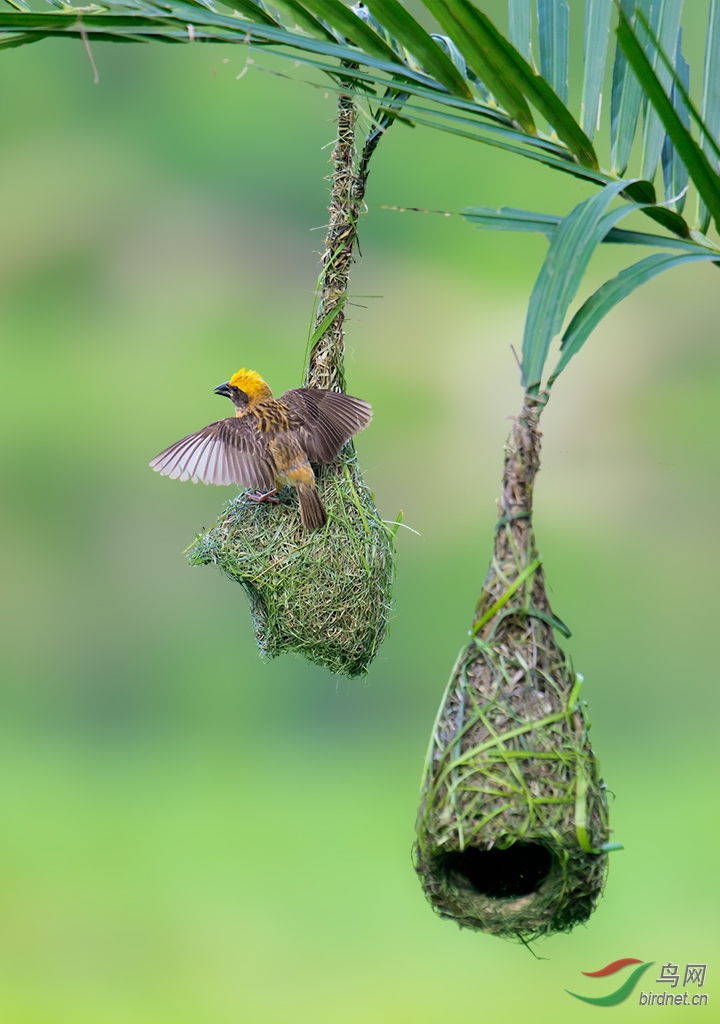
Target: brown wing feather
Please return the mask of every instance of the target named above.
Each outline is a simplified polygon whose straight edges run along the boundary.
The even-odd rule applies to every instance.
[[[280,399],[294,411],[303,425],[296,430],[311,463],[329,464],[338,454],[344,443],[369,424],[372,418],[372,409],[369,403],[340,392],[307,388],[297,388],[285,392]]]
[[[155,457],[149,464],[155,471],[174,479],[198,481],[216,484],[234,484],[250,488],[271,489],[274,485],[274,473],[265,438],[260,434],[254,421],[246,417],[223,419],[179,440]]]

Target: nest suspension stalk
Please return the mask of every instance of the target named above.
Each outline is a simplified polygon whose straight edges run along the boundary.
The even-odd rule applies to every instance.
[[[342,675],[355,676],[365,674],[383,639],[387,628],[395,566],[392,533],[380,517],[371,494],[363,480],[352,443],[347,443],[331,465],[316,467],[316,486],[327,514],[327,525],[309,534],[300,527],[296,496],[284,491],[278,504],[252,502],[244,491],[232,501],[211,530],[197,539],[189,553],[193,564],[216,564],[233,580],[241,584],[249,598],[257,643],[262,654],[271,657],[291,651]],[[355,136],[357,111],[353,97],[340,92],[338,101],[337,134],[334,150],[329,224],[323,255],[313,336],[308,354],[305,387],[344,391],[344,312],[369,159],[385,126],[379,126],[368,136],[362,154],[357,154]]]
[[[357,154],[356,141],[357,108],[353,96],[341,92],[338,97],[336,140],[332,156],[333,168],[329,213],[330,217],[322,260],[322,271],[318,284],[318,300],[314,326],[316,339],[309,352],[305,380],[306,386],[324,389],[345,390],[344,358],[344,310],[358,232],[358,218],[364,200],[370,159],[391,122],[387,115],[375,125],[366,140],[361,153]],[[356,69],[356,65],[348,63],[346,67]]]
[[[322,326],[324,321],[330,320],[324,331],[309,352],[305,380],[306,386],[326,389],[345,390],[344,360],[344,309],[357,234],[357,219],[360,199],[356,199],[355,158],[355,141],[356,107],[352,97],[341,93],[338,100],[337,136],[332,158],[333,164],[332,186],[329,211],[330,218],[322,260],[323,267],[319,285],[319,298],[315,321],[316,333]]]
[[[581,680],[555,639],[554,632],[570,633],[553,614],[548,598],[532,525],[533,484],[540,465],[540,434],[537,423],[547,395],[527,395],[506,447],[502,490],[493,556],[473,622],[470,641],[460,653],[435,722],[425,767],[417,828],[416,867],[426,895],[437,912],[463,926],[521,940],[557,931],[566,931],[589,917],[602,891],[606,874],[608,827],[606,798],[578,695]]]

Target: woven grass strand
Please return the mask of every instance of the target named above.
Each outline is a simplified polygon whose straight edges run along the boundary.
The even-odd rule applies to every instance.
[[[393,536],[381,517],[361,474],[353,445],[349,442],[331,466],[316,467],[317,487],[329,517],[325,527],[308,535],[300,524],[296,492],[286,487],[277,505],[251,502],[243,492],[229,504],[212,529],[198,538],[188,553],[193,564],[214,564],[247,591],[256,638],[261,653],[270,658],[291,651],[334,672],[352,677],[365,674],[386,633],[395,571]],[[334,149],[329,225],[323,254],[314,332],[327,325],[309,352],[305,386],[344,391],[344,308],[357,233],[357,219],[365,188],[367,160],[361,161],[359,177],[355,139],[356,107],[351,96],[340,93],[338,101],[337,135]]]
[[[602,892],[607,866],[608,813],[605,792],[578,696],[581,681],[555,639],[553,627],[562,625],[552,614],[532,526],[533,485],[540,463],[539,415],[544,401],[528,395],[507,446],[494,553],[475,616],[470,641],[458,656],[435,723],[425,766],[415,852],[416,869],[427,897],[437,913],[465,927],[525,940],[544,934],[567,930],[588,919]]]

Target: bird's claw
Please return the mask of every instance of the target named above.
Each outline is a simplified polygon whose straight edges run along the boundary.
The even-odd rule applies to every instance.
[[[247,496],[249,500],[259,503],[262,502],[279,503],[279,498],[275,496],[277,493],[277,488],[265,493],[257,494],[248,493]]]

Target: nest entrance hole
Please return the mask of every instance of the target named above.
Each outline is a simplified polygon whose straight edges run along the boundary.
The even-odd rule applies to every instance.
[[[549,875],[553,861],[553,854],[542,844],[517,842],[505,849],[494,848],[487,850],[469,847],[462,851],[450,851],[439,856],[437,865],[440,872],[461,886],[491,899],[509,899],[522,897],[536,892]]]

